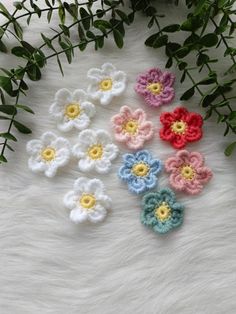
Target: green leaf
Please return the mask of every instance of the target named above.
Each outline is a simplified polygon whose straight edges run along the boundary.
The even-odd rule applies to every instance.
[[[226,2],[227,4],[229,0],[218,0],[218,3],[217,4],[219,8],[223,8],[226,4]]]
[[[6,142],[6,147],[13,152],[14,152],[14,149],[7,143]]]
[[[117,47],[121,49],[123,46],[123,37],[121,33],[116,29],[113,29],[113,33],[115,44],[116,42]]]
[[[122,11],[118,9],[115,10],[115,11],[121,19],[123,21],[128,25],[130,25],[129,17]]]
[[[11,18],[11,16],[7,9],[6,8],[1,2],[0,4],[0,11],[4,13],[5,13],[5,15]]]
[[[19,46],[15,46],[17,47],[12,48],[11,53],[16,56],[18,57],[27,58],[27,60],[30,56],[30,53],[29,52],[26,48]]]
[[[181,97],[180,100],[188,100],[189,99],[194,95],[195,91],[194,87],[192,87],[186,91]]]
[[[195,31],[203,25],[204,21],[199,15],[197,16],[193,16],[189,18],[185,21],[184,21],[180,27],[181,30],[186,31],[194,32]]]
[[[195,15],[197,15],[202,12],[203,9],[206,3],[206,0],[199,0],[195,9],[194,14]]]
[[[61,73],[63,77],[64,75],[64,74],[60,60],[58,56],[55,58],[57,58],[57,62]]]
[[[13,4],[17,9],[17,10],[21,10],[23,7],[22,3],[18,1],[14,1]]]
[[[6,114],[11,115],[16,114],[17,110],[16,110],[15,106],[11,105],[0,105],[0,112],[2,112]]]
[[[201,44],[206,47],[211,47],[215,46],[218,42],[218,37],[217,35],[213,33],[208,33],[210,34],[207,34],[200,39],[200,44]]]
[[[8,132],[9,133],[0,133],[0,137],[2,137],[8,140],[11,140],[16,142],[17,140],[15,136]]]
[[[17,104],[16,107],[22,109],[27,112],[32,113],[30,114],[34,114],[34,111],[32,109],[25,105]]]
[[[80,13],[82,21],[83,26],[85,30],[88,30],[90,27],[90,15],[82,6],[80,9]]]
[[[10,78],[9,77],[1,76],[0,77],[0,85],[11,97],[13,92],[12,86],[12,83]]]
[[[227,147],[224,152],[224,153],[226,156],[230,156],[233,152],[236,147],[236,142],[234,142],[229,145]]]
[[[165,32],[169,32],[167,33],[171,32],[174,32],[179,31],[180,27],[180,25],[178,24],[172,24],[170,25],[169,25],[163,28],[162,31]]]
[[[166,68],[170,68],[173,64],[173,60],[172,57],[169,57],[169,58],[165,66]]]
[[[0,163],[3,162],[5,162],[6,164],[7,160],[5,157],[6,156],[0,155]]]
[[[37,81],[41,79],[41,72],[39,68],[36,64],[31,64],[27,69],[26,71],[29,78],[33,81]]]
[[[6,53],[7,51],[7,47],[6,46],[0,38],[0,51]]]
[[[167,44],[168,40],[168,36],[167,35],[163,35],[161,36],[155,40],[155,42],[153,44],[153,48],[159,48]]]
[[[21,41],[23,36],[23,31],[21,26],[20,25],[17,21],[14,21],[13,25],[15,33],[19,39],[20,37]]]
[[[11,120],[11,119],[5,116],[0,115],[0,120]]]
[[[65,43],[61,41],[59,41],[60,46],[61,46],[65,53],[69,64],[72,62],[72,54],[71,47],[69,46]]]
[[[68,27],[62,24],[59,24],[59,26],[62,30],[63,32],[66,36],[70,37],[70,32]]]
[[[177,54],[175,55],[179,58],[183,58],[189,54],[190,50],[188,47],[183,47],[179,49],[178,49],[175,54]]]
[[[50,23],[52,16],[53,10],[49,10],[47,14],[47,19],[48,23]]]
[[[14,119],[13,124],[18,131],[24,134],[29,134],[33,132],[27,127],[21,123],[15,120]]]
[[[51,41],[51,40],[42,33],[41,34],[42,38],[47,46],[52,49],[52,50],[56,52],[55,48],[52,46]]]
[[[95,20],[93,24],[94,27],[99,28],[102,26],[103,27],[109,29],[112,27],[111,23],[105,20]]]
[[[59,17],[62,24],[66,23],[65,22],[65,10],[63,6],[61,4],[58,11],[58,13]]]
[[[208,62],[210,59],[208,55],[204,54],[200,54],[197,60],[197,66],[202,66],[204,64],[208,63]]]
[[[159,32],[157,33],[156,33],[150,36],[146,39],[145,44],[146,46],[153,47],[153,45],[155,41],[159,36]]]
[[[212,84],[216,82],[216,78],[214,75],[213,77],[209,77],[202,80],[195,85],[208,85]]]

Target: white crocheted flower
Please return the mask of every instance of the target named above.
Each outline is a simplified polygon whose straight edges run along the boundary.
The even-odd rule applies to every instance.
[[[91,82],[87,90],[89,95],[94,99],[99,100],[102,105],[108,105],[111,101],[114,96],[119,96],[124,92],[126,85],[126,74],[121,71],[117,71],[113,65],[109,63],[103,64],[101,69],[96,68],[92,68],[88,71],[87,75]]]
[[[82,131],[79,135],[78,139],[78,143],[73,146],[72,152],[75,157],[79,158],[78,166],[80,170],[85,172],[95,170],[99,173],[106,173],[110,171],[111,165],[111,161],[117,157],[118,153],[118,147],[112,143],[111,138],[108,133],[104,130],[94,130],[89,129]]]
[[[30,156],[28,163],[29,168],[34,172],[38,173],[39,172],[43,172],[47,177],[51,177],[55,176],[58,168],[63,166],[67,164],[70,158],[70,144],[65,138],[61,137],[57,137],[54,133],[50,132],[46,132],[37,140],[35,139],[28,142],[26,148],[27,151]]]
[[[74,183],[74,189],[66,194],[64,198],[64,203],[67,208],[71,210],[70,214],[70,218],[73,222],[77,223],[81,223],[88,220],[94,223],[104,220],[107,214],[107,210],[111,208],[111,200],[108,196],[104,194],[105,190],[103,183],[98,179],[90,179],[82,177],[77,179]]]
[[[65,132],[69,131],[73,128],[80,130],[82,130],[88,127],[90,123],[90,119],[94,116],[96,112],[95,107],[92,103],[88,101],[88,95],[83,90],[79,89],[76,90],[72,93],[64,88],[57,91],[55,95],[54,103],[50,106],[49,112],[52,116],[57,122],[57,126],[59,130]]]

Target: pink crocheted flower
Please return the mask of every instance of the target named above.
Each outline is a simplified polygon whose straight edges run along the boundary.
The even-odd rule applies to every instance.
[[[165,163],[165,167],[166,171],[171,173],[169,180],[172,187],[180,191],[184,191],[190,194],[196,194],[200,193],[203,188],[203,184],[205,184],[211,179],[212,175],[212,171],[208,168],[204,166],[204,157],[198,152],[189,152],[186,150],[181,150],[176,153],[174,157],[168,158]]]
[[[118,142],[122,142],[126,144],[128,148],[133,149],[138,149],[142,148],[145,141],[149,140],[153,137],[154,133],[154,128],[152,122],[146,120],[146,113],[141,109],[137,109],[133,112],[128,106],[124,106],[120,108],[120,113],[116,115],[111,118],[112,123],[115,134],[115,138]]]
[[[147,104],[151,106],[158,107],[164,104],[168,104],[174,99],[175,95],[174,91],[173,86],[175,79],[175,75],[167,71],[163,72],[158,68],[153,68],[142,74],[137,78],[137,82],[135,86],[135,91],[142,96],[143,96]]]

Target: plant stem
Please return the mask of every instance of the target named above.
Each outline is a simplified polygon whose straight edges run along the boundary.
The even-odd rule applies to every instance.
[[[16,100],[14,105],[15,107],[18,103],[19,98],[21,89],[21,83],[23,80],[26,73],[27,68],[31,65],[29,61],[28,61],[24,69],[24,72],[19,82],[18,88],[17,91]],[[69,49],[72,49],[78,47],[84,43],[80,43],[65,49],[59,52],[56,52],[42,59],[46,60],[51,58],[57,55],[57,56],[63,53]],[[8,133],[10,132],[13,124],[16,113],[14,113],[11,117],[9,125],[7,132]],[[9,139],[5,139],[3,144],[2,142],[1,145],[3,145],[0,155],[4,155],[5,150],[8,140]],[[87,17],[76,21],[67,27],[69,29],[82,21],[82,20],[87,18]],[[115,27],[121,22],[119,22],[105,34],[101,35],[101,37],[105,37],[112,32]],[[63,31],[56,34],[56,35],[51,38],[51,41],[55,39],[63,34]],[[114,5],[109,8],[105,10],[104,11],[103,9],[104,13],[109,11],[113,9],[117,6],[115,5]],[[95,41],[97,39],[95,38],[90,40],[86,41],[86,43],[90,43]],[[46,45],[46,43],[44,43],[37,49],[40,49]],[[93,17],[97,16],[97,13],[93,15]]]
[[[190,70],[185,69],[185,72],[188,77],[191,81],[197,90],[198,92],[203,98],[204,94],[200,89],[194,79],[189,71]],[[155,15],[154,19],[157,26],[160,34],[162,35],[163,34],[158,20],[156,16]],[[221,114],[218,110],[218,109],[212,106],[211,105],[212,110],[220,117],[221,117]],[[226,121],[223,122],[227,125],[227,128],[229,128],[233,131],[232,132],[236,133],[236,132],[232,126]],[[177,56],[173,56],[173,57],[177,63],[177,65],[180,61]],[[226,100],[225,96],[221,94],[224,99],[225,100]],[[231,107],[230,109],[232,110]]]
[[[228,50],[229,52],[229,48],[230,48],[225,38],[221,32],[220,35],[221,39]],[[230,57],[234,65],[236,65],[236,61],[234,56],[230,51],[229,53]],[[211,16],[210,19],[214,26],[217,28],[218,26],[215,21]]]

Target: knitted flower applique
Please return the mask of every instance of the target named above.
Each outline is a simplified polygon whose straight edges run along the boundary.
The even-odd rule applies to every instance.
[[[55,176],[58,168],[63,166],[67,164],[70,158],[70,144],[65,138],[61,137],[57,137],[53,132],[47,132],[42,135],[40,139],[36,140],[32,140],[27,143],[26,149],[30,157],[28,161],[28,165],[31,170],[36,173],[40,172],[44,172],[47,177],[51,177]]]
[[[155,187],[157,184],[157,175],[161,170],[161,160],[153,158],[149,151],[145,150],[142,150],[135,153],[123,154],[123,165],[119,170],[118,175],[123,181],[127,182],[129,190],[134,193],[140,194]]]
[[[52,116],[57,122],[57,126],[60,131],[66,132],[71,130],[75,128],[79,130],[82,130],[88,127],[91,121],[91,119],[96,113],[95,107],[92,103],[88,101],[88,95],[84,91],[80,89],[76,90],[72,93],[67,89],[63,88],[56,92],[54,103],[50,106],[49,112]]]
[[[88,71],[87,75],[91,82],[87,90],[92,99],[99,100],[102,105],[109,105],[114,96],[118,96],[122,94],[126,87],[126,75],[124,72],[116,70],[116,69],[111,63],[106,63],[102,65],[101,69],[96,68],[92,68]]]
[[[164,104],[168,104],[174,99],[175,95],[174,91],[173,86],[175,79],[175,75],[167,71],[163,72],[158,68],[152,68],[139,76],[136,83],[135,87],[135,91],[144,98],[147,104],[154,107],[158,107]]]
[[[203,185],[207,183],[212,177],[212,171],[208,168],[204,166],[204,157],[198,152],[189,152],[185,150],[181,150],[176,153],[175,156],[168,158],[165,163],[165,167],[166,171],[171,173],[169,180],[172,187],[180,191],[184,191],[190,194],[196,194],[200,193],[203,188]]]
[[[72,150],[73,155],[79,159],[78,166],[81,171],[86,172],[93,170],[103,174],[108,173],[111,167],[111,161],[117,157],[119,151],[117,146],[112,143],[110,135],[106,131],[101,129],[99,130],[94,130],[88,129],[82,131],[79,135],[77,144],[75,144]]]
[[[68,192],[64,197],[64,203],[65,207],[71,210],[70,215],[70,220],[76,223],[81,223],[87,220],[91,222],[96,223],[104,220],[107,214],[107,210],[111,209],[111,200],[105,193],[105,188],[102,182],[98,179],[90,179],[82,177],[77,179],[74,183],[73,191]]]
[[[160,120],[164,127],[160,131],[160,138],[171,143],[174,148],[179,149],[184,148],[187,143],[197,141],[201,139],[202,135],[202,128],[203,120],[201,115],[193,112],[189,112],[186,108],[182,107],[178,107],[172,112],[165,112],[160,115]]]
[[[136,109],[133,113],[128,106],[124,106],[120,108],[120,113],[112,117],[113,128],[115,133],[115,138],[118,142],[122,142],[126,144],[128,148],[133,149],[138,149],[142,148],[145,141],[149,140],[153,137],[154,133],[154,128],[152,122],[146,120],[146,113],[141,109]]]
[[[173,191],[167,188],[168,189],[163,189],[158,192],[152,192],[145,194],[142,200],[141,222],[145,225],[152,228],[155,232],[160,233],[165,233],[181,225],[183,221],[184,213],[184,206],[176,201],[175,195]]]

